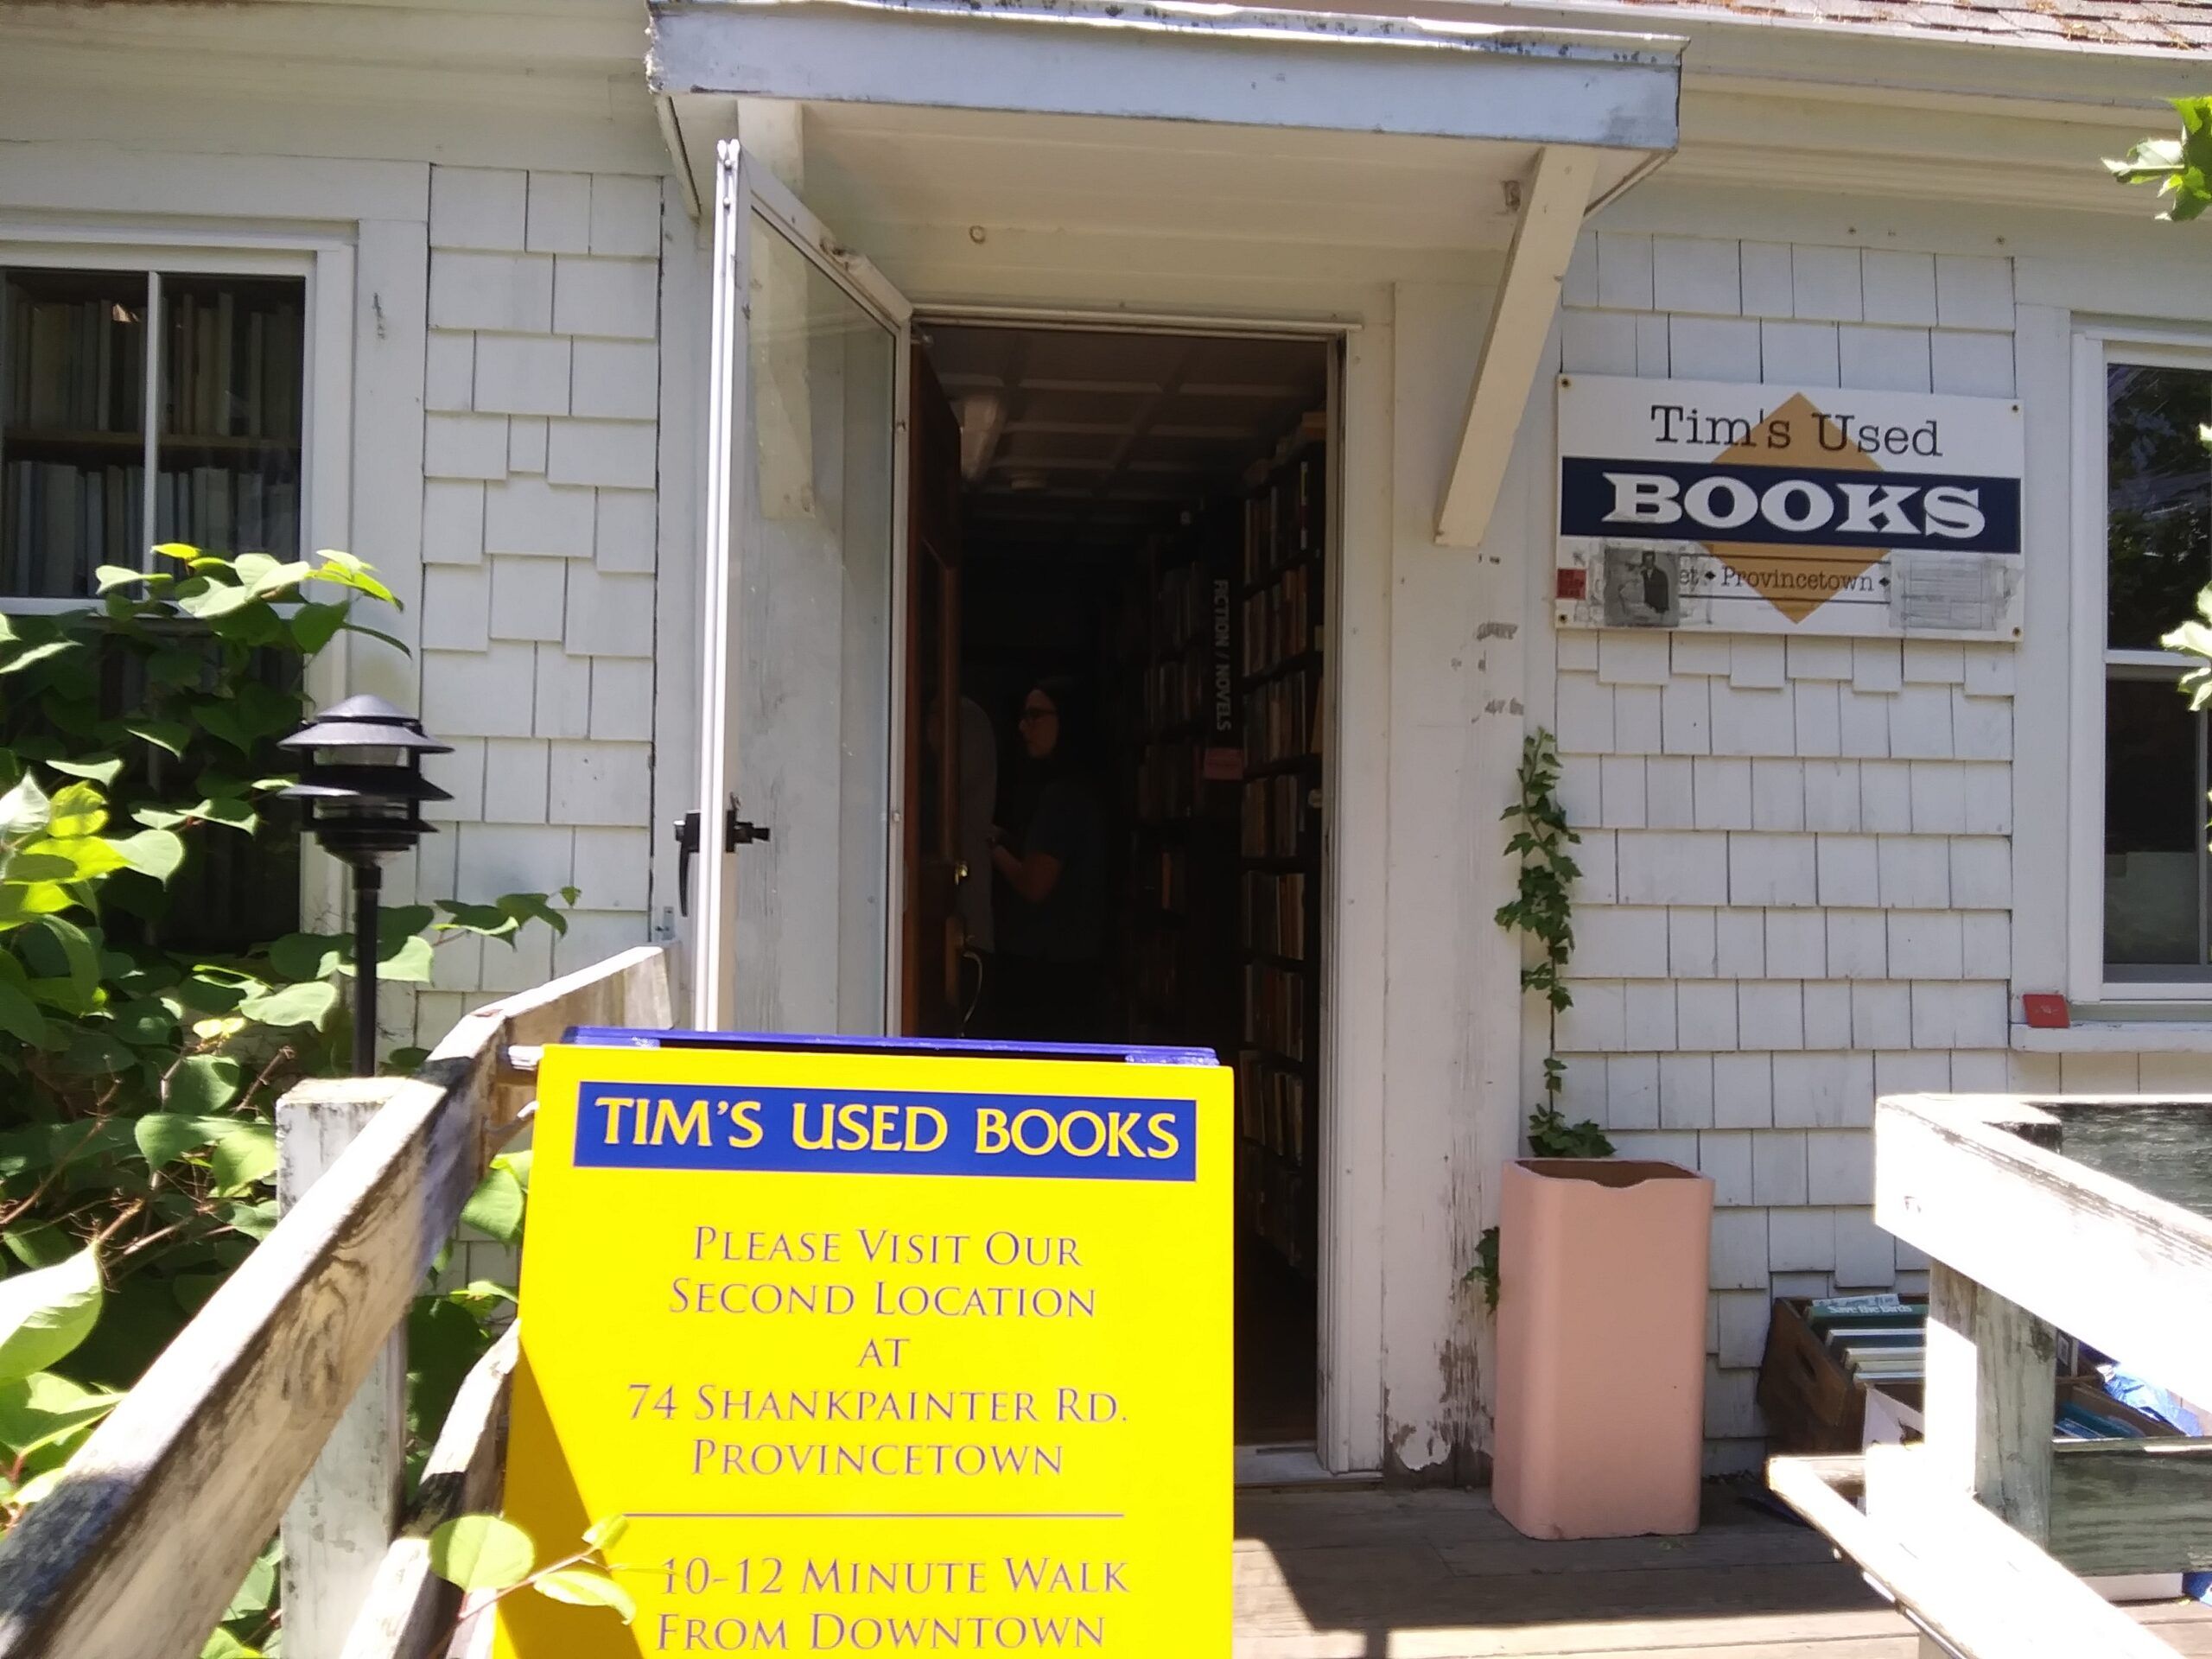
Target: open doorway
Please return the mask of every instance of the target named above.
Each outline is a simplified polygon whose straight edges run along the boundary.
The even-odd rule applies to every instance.
[[[1309,1447],[1316,1438],[1324,754],[1333,340],[944,322],[917,327],[906,645],[908,719],[904,1020],[909,1032],[1213,1048],[1238,1071],[1236,1440],[1243,1446]]]

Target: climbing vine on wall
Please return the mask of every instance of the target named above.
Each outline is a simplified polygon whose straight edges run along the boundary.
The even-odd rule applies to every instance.
[[[1568,849],[1580,840],[1569,826],[1557,793],[1560,767],[1555,741],[1551,733],[1539,728],[1526,736],[1516,779],[1516,796],[1502,817],[1515,827],[1504,850],[1520,860],[1515,898],[1497,910],[1495,919],[1501,927],[1535,941],[1537,957],[1521,969],[1522,989],[1543,996],[1547,1006],[1547,1045],[1542,1066],[1543,1097],[1531,1110],[1525,1128],[1530,1152],[1537,1157],[1603,1157],[1615,1149],[1595,1122],[1568,1122],[1559,1104],[1567,1066],[1556,1053],[1556,1020],[1573,1001],[1565,974],[1573,950],[1572,884],[1580,872]],[[1484,1284],[1489,1306],[1495,1307],[1498,1292],[1497,1229],[1484,1233],[1468,1280]]]

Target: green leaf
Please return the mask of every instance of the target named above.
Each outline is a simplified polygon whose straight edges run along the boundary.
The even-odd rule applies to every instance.
[[[201,556],[200,550],[190,544],[173,542],[154,544],[151,550],[156,555],[188,563],[198,561]]]
[[[313,657],[325,648],[347,619],[348,607],[342,603],[311,602],[302,605],[290,619],[289,626],[294,643],[303,656]]]
[[[228,798],[209,798],[201,801],[190,810],[189,817],[232,829],[248,835],[255,834],[259,822],[258,816],[249,803],[242,799]],[[146,815],[139,814],[140,823],[148,822]]]
[[[158,683],[175,687],[198,686],[207,676],[209,660],[202,650],[192,647],[178,646],[159,652],[148,660],[147,671],[149,678]]]
[[[107,823],[108,815],[103,793],[91,784],[80,781],[66,785],[53,798],[48,832],[55,840],[95,836]]]
[[[268,954],[271,967],[285,979],[296,981],[321,981],[337,972],[348,956],[348,941],[340,936],[294,933],[281,938],[270,947]]]
[[[48,1370],[74,1350],[90,1332],[99,1317],[103,1293],[94,1251],[87,1248],[54,1267],[16,1274],[0,1282],[0,1382]]]
[[[0,838],[12,840],[45,830],[51,819],[52,804],[36,783],[35,776],[27,772],[21,780],[3,796],[0,796]]]
[[[276,1166],[277,1153],[274,1128],[264,1123],[239,1123],[214,1143],[210,1166],[219,1192],[239,1193],[271,1177]]]
[[[232,1203],[226,1207],[223,1213],[227,1224],[246,1236],[257,1241],[267,1237],[274,1229],[279,1218],[279,1207],[274,1198],[261,1201]]]
[[[238,1060],[226,1056],[194,1055],[181,1060],[168,1079],[164,1103],[170,1111],[207,1116],[220,1112],[234,1101],[240,1088],[241,1069]]]
[[[358,591],[399,608],[399,602],[392,592],[372,575],[372,568],[353,556],[333,550],[320,550],[317,556],[325,562],[311,573],[310,580],[324,582]]]
[[[132,1129],[136,1144],[150,1167],[157,1171],[184,1154],[206,1145],[230,1125],[228,1120],[209,1121],[174,1112],[156,1112],[137,1118]]]
[[[19,886],[0,884],[0,929],[14,927],[75,907],[78,902],[64,886],[55,882],[44,882]]]
[[[592,1524],[582,1535],[583,1541],[603,1552],[611,1548],[625,1535],[629,1529],[629,1517],[622,1513],[604,1516]]]
[[[41,934],[53,938],[60,945],[69,981],[79,996],[88,1006],[98,998],[102,966],[99,951],[88,934],[77,925],[60,917],[50,915],[41,918],[35,925]],[[27,944],[40,936],[33,933],[27,940]]]
[[[524,1188],[512,1171],[494,1165],[467,1201],[460,1217],[461,1223],[490,1237],[511,1244],[518,1242],[523,1228],[526,1200]]]
[[[551,1570],[534,1580],[533,1587],[540,1593],[557,1601],[577,1605],[605,1607],[613,1610],[626,1624],[633,1621],[637,1611],[633,1598],[610,1575],[596,1569],[578,1567]]]
[[[436,913],[430,905],[392,906],[379,912],[378,935],[380,946],[387,952],[404,938],[421,932],[433,924]]]
[[[57,879],[67,880],[89,880],[127,867],[128,861],[110,841],[97,836],[84,836],[64,838],[46,838],[27,844],[25,854],[62,861],[67,873]]]
[[[412,937],[402,941],[397,948],[380,955],[377,973],[382,980],[395,982],[429,984],[433,977],[434,949],[429,939],[420,937]]]
[[[245,997],[238,1005],[238,1012],[250,1020],[272,1027],[321,1026],[338,1002],[338,988],[327,983],[306,982],[285,986]]]
[[[518,1299],[512,1287],[487,1280],[479,1280],[446,1294],[446,1298],[467,1309],[473,1316],[480,1319],[487,1319],[502,1306],[514,1304]]]
[[[179,609],[188,615],[201,621],[212,621],[235,614],[260,597],[242,584],[211,582],[196,593],[181,594],[177,601]]]
[[[28,1268],[44,1268],[58,1265],[76,1253],[78,1243],[74,1236],[50,1222],[38,1221],[10,1229],[0,1236],[10,1255]]]
[[[277,1573],[281,1557],[281,1548],[273,1542],[256,1560],[223,1616],[223,1622],[226,1624],[266,1613],[276,1594]]]
[[[0,675],[11,674],[29,668],[66,652],[79,649],[79,641],[63,639],[48,641],[10,657],[0,664]]]
[[[511,1588],[526,1580],[535,1561],[535,1544],[522,1528],[492,1515],[467,1515],[447,1522],[434,1531],[429,1541],[429,1559],[433,1573],[467,1592]]]
[[[7,857],[0,866],[0,880],[19,885],[59,881],[74,879],[78,869],[73,859],[39,848],[34,843]]]
[[[122,722],[123,729],[149,744],[164,750],[174,756],[181,757],[190,740],[190,729],[181,722],[137,716],[125,718]]]
[[[251,753],[256,741],[238,710],[226,703],[210,702],[198,709],[198,718],[203,729],[245,753]]]
[[[249,1647],[226,1629],[219,1626],[208,1636],[199,1659],[258,1659],[257,1650]]]
[[[111,840],[109,843],[129,868],[158,880],[165,881],[181,866],[186,847],[181,837],[164,829],[149,829],[129,836]]]
[[[99,1421],[124,1398],[122,1393],[91,1389],[48,1370],[0,1382],[0,1449],[20,1459]]]
[[[52,770],[67,775],[91,780],[104,786],[111,785],[123,770],[124,763],[122,758],[109,755],[90,757],[76,760],[55,759],[46,763]]]
[[[45,1035],[45,1019],[36,1005],[26,992],[11,984],[0,983],[0,1029],[26,1044],[35,1046],[42,1042]]]

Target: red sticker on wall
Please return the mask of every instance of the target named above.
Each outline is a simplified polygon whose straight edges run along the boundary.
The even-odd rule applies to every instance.
[[[1556,597],[1560,600],[1581,600],[1586,596],[1587,572],[1583,568],[1565,568],[1556,570]]]

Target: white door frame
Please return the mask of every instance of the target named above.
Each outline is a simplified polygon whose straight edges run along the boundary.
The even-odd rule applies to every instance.
[[[903,766],[903,734],[897,708],[903,682],[905,582],[907,486],[906,404],[912,307],[869,262],[850,252],[779,179],[752,162],[738,140],[718,145],[709,369],[706,503],[702,543],[696,905],[693,907],[690,956],[693,1026],[702,1030],[728,1030],[735,1020],[736,859],[742,852],[724,845],[723,817],[735,793],[738,731],[734,653],[741,637],[744,537],[750,518],[749,282],[755,212],[890,334],[894,346],[892,406],[892,708],[888,765],[894,783]],[[902,807],[893,795],[884,828],[887,951],[882,1011],[888,1029],[903,927],[903,868],[898,855]]]
[[[1325,610],[1332,664],[1325,674],[1322,887],[1321,1067],[1317,1154],[1319,1337],[1317,1345],[1318,1456],[1333,1473],[1361,1472],[1378,1468],[1382,1460],[1379,1199],[1345,1177],[1352,1160],[1340,1153],[1339,1103],[1350,1099],[1382,1100],[1379,1057],[1345,1055],[1338,1044],[1338,988],[1344,977],[1335,923],[1351,887],[1381,881],[1381,872],[1357,873],[1344,868],[1338,857],[1339,758],[1344,753],[1340,606],[1344,559],[1344,480],[1352,461],[1346,440],[1346,345],[1363,327],[1358,320],[1093,309],[1079,307],[1012,306],[929,301],[916,305],[912,325],[1274,338],[1319,343],[1329,352],[1329,490],[1325,562]],[[894,682],[894,729],[905,727],[906,690],[903,675]],[[1348,1086],[1347,1073],[1363,1067],[1370,1086]],[[1361,1169],[1379,1176],[1379,1158],[1363,1157]],[[1379,892],[1371,902],[1376,915],[1383,909]]]

